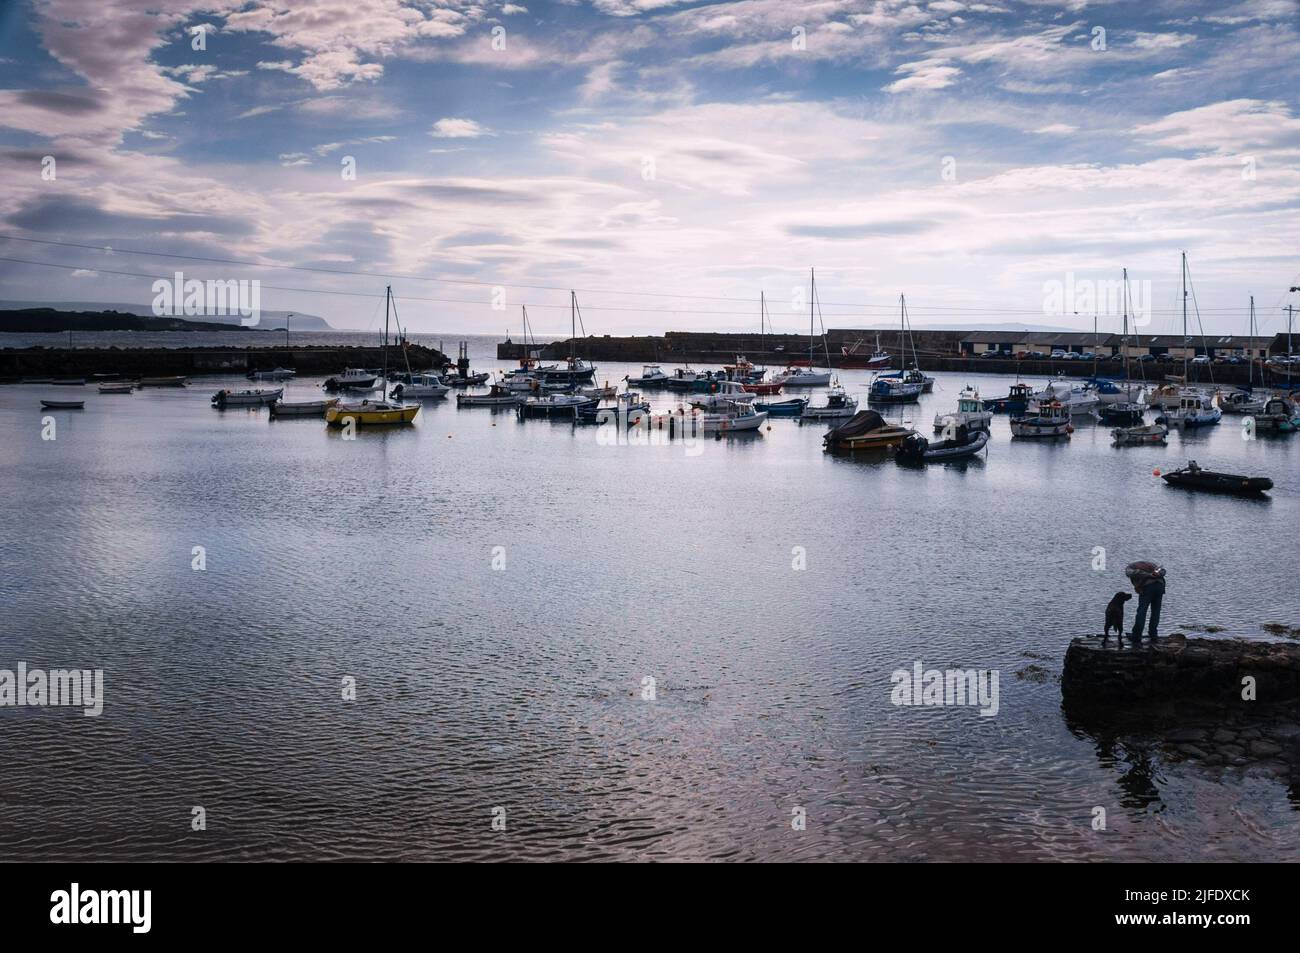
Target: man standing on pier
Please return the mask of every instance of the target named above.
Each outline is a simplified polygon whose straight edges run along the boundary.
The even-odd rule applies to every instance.
[[[1130,580],[1138,597],[1138,603],[1134,625],[1129,637],[1136,642],[1141,640],[1143,626],[1150,608],[1149,636],[1152,641],[1156,639],[1163,598],[1165,591],[1165,569],[1151,562],[1141,561],[1129,564],[1124,571]]]

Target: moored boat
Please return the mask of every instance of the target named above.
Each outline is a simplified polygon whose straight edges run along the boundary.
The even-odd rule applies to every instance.
[[[1240,495],[1258,495],[1273,488],[1273,481],[1269,478],[1226,473],[1203,469],[1193,460],[1184,468],[1163,474],[1162,478],[1170,485],[1191,489]]]
[[[220,390],[212,395],[210,403],[214,406],[220,408],[239,406],[258,406],[272,403],[280,398],[283,393],[283,388],[275,389],[253,389],[242,391],[235,391],[227,389]]]
[[[656,364],[643,366],[641,377],[635,378],[629,377],[625,379],[629,385],[643,388],[664,387],[669,379],[660,366]]]
[[[494,407],[518,405],[526,399],[524,394],[512,391],[501,385],[494,384],[486,394],[458,394],[456,400],[458,406],[489,406]]]
[[[517,411],[520,419],[535,418],[573,418],[581,407],[598,405],[597,399],[566,394],[550,394],[545,396],[528,398],[518,405]]]
[[[1230,415],[1253,415],[1263,412],[1267,401],[1266,397],[1240,390],[1218,390],[1215,396],[1217,404],[1222,413]]]
[[[897,449],[896,458],[900,463],[922,463],[954,461],[969,458],[984,450],[990,438],[988,430],[975,430],[959,425],[954,438],[933,443],[916,433],[904,439]]]
[[[1300,406],[1281,396],[1274,396],[1267,400],[1262,411],[1254,416],[1256,431],[1275,433],[1288,433],[1300,430]]]
[[[289,380],[296,376],[296,371],[278,366],[269,370],[252,370],[246,375],[249,380],[264,381],[278,381]]]
[[[1028,412],[1025,416],[1011,417],[1010,426],[1013,437],[1032,438],[1043,438],[1068,437],[1073,431],[1069,411],[1058,402],[1038,403],[1036,411]]]
[[[1191,428],[1213,425],[1219,423],[1223,412],[1212,404],[1209,399],[1199,393],[1181,395],[1178,407],[1166,410],[1155,422],[1172,426]]]
[[[439,376],[431,374],[409,374],[407,380],[397,384],[390,393],[391,399],[402,400],[422,398],[445,398],[451,389],[441,381]]]
[[[165,376],[163,377],[143,377],[139,379],[139,387],[183,387],[187,385],[187,378],[183,376]]]
[[[1146,409],[1145,405],[1138,403],[1117,402],[1101,404],[1098,409],[1099,418],[1104,422],[1111,424],[1138,425],[1142,423]]]
[[[1140,445],[1163,444],[1167,443],[1168,427],[1162,424],[1153,424],[1149,425],[1112,429],[1112,437],[1116,445]]]
[[[862,409],[846,422],[829,430],[823,437],[824,450],[849,452],[877,450],[895,446],[917,432],[911,428],[886,423],[878,411]]]
[[[327,424],[334,427],[345,427],[350,422],[357,426],[394,425],[408,424],[412,422],[422,407],[418,404],[403,405],[365,399],[359,402],[344,403],[340,401],[327,408],[324,414]]]
[[[919,382],[908,382],[897,376],[884,374],[875,376],[868,389],[868,402],[879,404],[896,404],[918,402],[923,391],[923,384]]]
[[[724,407],[727,403],[749,403],[754,401],[756,395],[737,382],[728,380],[716,380],[711,383],[709,392],[689,399],[689,405],[703,409],[715,409]]]
[[[809,398],[790,398],[782,401],[768,402],[755,401],[753,405],[757,411],[765,412],[771,417],[800,417],[804,409],[809,404]]]
[[[806,388],[829,385],[832,377],[831,372],[819,372],[806,367],[798,366],[791,366],[783,373],[773,378],[772,383],[791,388]]]
[[[84,401],[66,401],[44,400],[44,399],[39,401],[43,409],[84,409]]]
[[[325,389],[330,391],[347,390],[370,390],[374,388],[377,378],[376,374],[361,368],[346,368],[341,374],[328,378],[324,383]]]
[[[985,409],[995,413],[1025,414],[1028,409],[1028,403],[1033,395],[1033,388],[1027,383],[1019,382],[1011,385],[1008,394],[1002,397],[988,399],[984,401]]]
[[[821,405],[806,404],[801,413],[802,419],[832,419],[852,417],[856,413],[858,402],[856,398],[846,394],[843,388],[837,385],[828,392],[826,403]]]
[[[135,383],[127,383],[107,383],[99,385],[98,390],[100,394],[131,394],[135,388]]]
[[[331,398],[326,400],[297,402],[286,402],[282,400],[277,400],[269,405],[269,412],[272,417],[320,417],[331,407],[339,402],[339,398]]]
[[[694,413],[684,418],[683,426],[684,432],[713,433],[723,434],[756,430],[767,420],[767,413],[756,411],[750,403],[731,402],[718,410]]]
[[[993,412],[986,409],[977,389],[967,386],[959,393],[957,410],[952,412],[940,412],[935,415],[934,424],[934,432],[940,432],[950,427],[956,428],[964,426],[969,430],[987,430],[991,424]]]

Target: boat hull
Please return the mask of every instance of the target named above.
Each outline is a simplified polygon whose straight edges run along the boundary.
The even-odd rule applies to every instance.
[[[328,425],[335,427],[346,427],[350,421],[357,426],[403,425],[412,423],[420,409],[420,405],[398,406],[377,404],[371,405],[334,404],[325,413],[325,418]]]

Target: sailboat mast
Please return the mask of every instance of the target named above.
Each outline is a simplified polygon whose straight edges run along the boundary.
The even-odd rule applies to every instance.
[[[1249,363],[1248,390],[1253,390],[1253,377],[1254,359],[1250,352],[1252,348],[1255,331],[1255,315],[1254,298],[1251,294],[1250,299],[1249,326],[1247,356]]]
[[[1124,356],[1124,375],[1126,383],[1130,377],[1128,327],[1128,288],[1127,269],[1123,268],[1123,273],[1123,331],[1121,345]],[[1131,396],[1131,392],[1126,389],[1126,397]]]
[[[1187,290],[1186,283],[1187,273],[1186,254],[1185,250],[1182,254],[1182,306],[1184,365],[1184,384],[1188,383],[1188,358],[1187,354],[1188,346],[1187,323]]]
[[[385,324],[383,350],[383,372],[382,377],[384,390],[386,391],[387,379],[388,353],[389,318],[391,297],[391,286],[386,286],[385,319]]]

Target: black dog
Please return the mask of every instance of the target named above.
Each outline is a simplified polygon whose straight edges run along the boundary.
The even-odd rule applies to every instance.
[[[1117,592],[1107,605],[1105,615],[1105,628],[1103,638],[1103,644],[1108,640],[1110,630],[1114,628],[1122,642],[1125,630],[1124,619],[1125,603],[1132,598],[1132,594],[1125,592]]]

